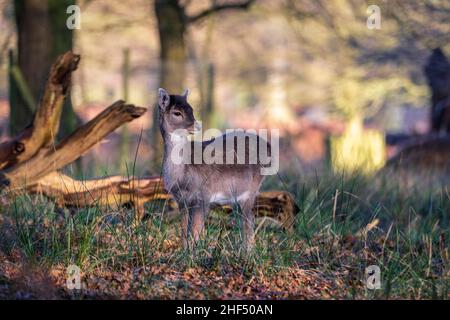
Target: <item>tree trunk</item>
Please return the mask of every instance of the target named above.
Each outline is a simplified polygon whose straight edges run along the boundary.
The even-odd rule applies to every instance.
[[[51,38],[48,5],[46,1],[38,0],[15,0],[15,13],[18,37],[18,65],[33,95],[34,100],[37,101],[43,88],[52,61],[51,56]],[[12,134],[16,134],[31,122],[32,116],[23,98],[19,96],[12,99],[16,105],[11,105],[10,122],[10,129]]]
[[[8,55],[8,90],[10,110],[9,129],[10,134],[15,134],[19,131],[18,127],[20,127],[23,122],[19,117],[26,115],[26,112],[24,112],[23,107],[27,107],[24,101],[19,101],[20,97],[18,87],[12,72],[13,68],[17,66],[16,58],[13,50],[10,48]],[[23,111],[21,113],[19,108]],[[21,102],[24,105],[20,105]]]
[[[67,14],[66,10],[69,5],[75,4],[75,0],[15,0],[15,12],[18,35],[18,66],[32,94],[34,101],[39,101],[42,95],[44,85],[52,62],[60,55],[72,49],[73,32],[66,27]],[[10,132],[15,134],[30,124],[33,116],[21,95],[11,98]],[[69,98],[65,100],[61,122],[61,134],[67,134],[73,131],[78,123]],[[13,90],[12,94],[19,94],[18,90]]]
[[[160,44],[160,87],[164,88],[172,94],[180,94],[184,91],[185,69],[187,58],[185,40],[186,23],[184,15],[184,9],[180,5],[178,0],[155,0],[155,11],[158,23],[158,27]],[[158,108],[154,108],[153,117],[152,138],[154,149],[153,163],[157,168],[161,166],[163,151],[163,147],[162,138],[159,131]]]
[[[212,128],[211,127],[212,116],[214,111],[214,102],[215,80],[215,69],[213,64],[209,63],[207,66],[207,78],[205,103],[203,107],[202,114],[202,119],[204,128],[208,129]]]

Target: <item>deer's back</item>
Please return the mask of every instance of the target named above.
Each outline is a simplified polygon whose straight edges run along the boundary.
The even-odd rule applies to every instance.
[[[270,157],[270,144],[264,139],[256,135],[242,132],[232,132],[207,141],[191,143],[191,161],[182,167],[183,175],[180,171],[177,187],[178,197],[184,199],[188,202],[195,202],[200,200],[211,203],[219,203],[224,204],[234,200],[240,200],[256,196],[264,177],[261,173],[261,166],[267,165],[267,160],[261,161],[259,150],[265,151],[266,155]]]

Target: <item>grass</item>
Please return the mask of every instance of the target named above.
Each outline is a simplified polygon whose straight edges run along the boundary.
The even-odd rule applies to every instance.
[[[185,252],[180,245],[178,219],[157,204],[147,204],[148,217],[139,227],[133,227],[133,209],[108,209],[98,207],[64,210],[56,208],[54,203],[43,198],[24,195],[14,201],[0,216],[0,283],[5,283],[4,289],[0,291],[0,297],[61,298],[217,298],[400,299],[448,299],[450,274],[448,250],[450,205],[450,189],[448,183],[431,180],[428,184],[422,177],[407,181],[398,175],[372,177],[325,174],[300,178],[286,173],[278,177],[273,177],[264,185],[266,189],[286,189],[294,194],[300,210],[293,233],[289,233],[272,224],[258,225],[257,244],[253,255],[247,256],[241,251],[239,225],[234,218],[215,211],[207,220],[206,236],[193,254]],[[82,269],[83,290],[71,291],[65,288],[66,269],[71,263]],[[365,284],[365,268],[371,265],[377,265],[381,271],[381,290],[369,290]]]

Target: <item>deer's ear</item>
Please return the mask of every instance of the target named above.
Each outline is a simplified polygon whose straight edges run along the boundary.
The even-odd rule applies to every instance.
[[[190,93],[190,89],[186,89],[183,95],[187,101],[187,99]]]
[[[169,106],[170,102],[170,98],[169,94],[165,89],[159,88],[158,93],[158,104],[160,109],[164,110]]]

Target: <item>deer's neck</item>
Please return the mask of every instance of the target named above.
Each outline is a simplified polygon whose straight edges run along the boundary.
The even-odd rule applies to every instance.
[[[178,183],[185,175],[185,166],[184,162],[179,163],[175,163],[172,158],[172,152],[176,152],[180,149],[183,144],[187,143],[187,141],[181,138],[173,137],[168,132],[163,135],[164,146],[163,169],[163,177],[166,188],[170,190],[171,186]]]

